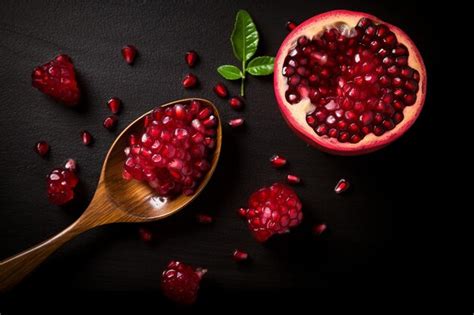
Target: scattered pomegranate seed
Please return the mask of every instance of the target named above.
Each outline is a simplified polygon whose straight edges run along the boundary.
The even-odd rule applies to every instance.
[[[149,229],[142,227],[140,227],[138,231],[139,233],[140,239],[144,241],[144,242],[148,242],[152,241],[153,237],[152,233]]]
[[[125,60],[129,65],[133,64],[134,60],[136,56],[137,51],[134,45],[127,45],[122,48],[122,55]]]
[[[225,85],[221,83],[218,83],[213,89],[213,90],[216,94],[218,96],[222,98],[227,98],[228,96],[228,91]]]
[[[84,145],[90,145],[92,142],[92,135],[87,131],[82,131],[81,134],[81,139]]]
[[[260,242],[264,242],[274,234],[280,234],[288,232],[290,228],[295,227],[300,224],[303,218],[302,207],[301,201],[293,190],[289,187],[280,183],[275,183],[269,187],[264,187],[253,193],[248,200],[248,209],[246,215],[248,226],[256,240]]]
[[[334,189],[334,191],[338,194],[342,193],[348,190],[349,186],[350,186],[349,182],[344,179],[341,179],[337,184]]]
[[[321,224],[317,224],[313,226],[313,233],[316,235],[320,235],[326,231],[327,227],[328,226],[324,223],[319,223]]]
[[[291,32],[292,31],[297,27],[297,24],[291,21],[288,21],[286,24],[286,26],[287,30]]]
[[[115,128],[117,124],[118,120],[118,117],[116,115],[112,115],[110,116],[109,116],[104,120],[103,125],[106,129],[111,130]]]
[[[280,168],[286,165],[287,164],[287,160],[283,157],[279,155],[273,155],[270,159],[271,164],[276,168]]]
[[[228,124],[233,128],[235,128],[243,125],[244,123],[244,119],[242,118],[238,118],[230,120]]]
[[[34,149],[36,153],[42,157],[43,157],[49,152],[50,148],[49,144],[45,141],[40,141],[36,143]]]
[[[187,64],[190,68],[193,68],[197,62],[199,57],[198,58],[198,54],[194,51],[191,50],[191,51],[186,52],[185,56],[185,60]]]
[[[71,158],[67,160],[64,167],[66,167],[64,168],[73,172],[76,172],[77,168],[77,162],[73,159]]]
[[[239,262],[247,260],[249,256],[247,252],[242,251],[238,249],[235,249],[234,253],[233,251],[233,259],[237,262]]]
[[[298,176],[290,174],[288,174],[287,177],[287,182],[291,184],[298,184],[302,181],[301,180]]]
[[[120,110],[121,106],[121,100],[115,97],[113,97],[107,103],[110,110],[113,114],[117,114]]]
[[[197,219],[198,223],[205,224],[209,224],[213,222],[213,218],[211,216],[204,214],[198,214],[196,217],[196,221]]]
[[[74,66],[70,57],[66,55],[59,55],[52,60],[45,64],[37,67],[33,70],[32,77],[32,85],[39,90],[57,101],[69,106],[73,106],[78,104],[80,100],[80,91],[76,79]]]
[[[194,74],[190,73],[188,74],[186,74],[182,82],[183,86],[187,89],[194,88],[197,84],[198,80],[196,76]]]
[[[237,212],[240,217],[245,218],[246,218],[247,210],[249,209],[243,208],[239,208]]]
[[[74,198],[74,189],[78,183],[78,179],[76,175],[71,171],[66,169],[60,168],[54,168],[51,172],[47,177],[47,193],[49,202],[56,205],[63,205],[65,204]]]
[[[161,288],[164,295],[176,303],[189,305],[194,303],[196,301],[199,289],[201,279],[208,270],[200,268],[195,268],[178,261],[170,261],[165,270],[163,271],[161,279]]]
[[[232,97],[229,101],[230,106],[234,109],[237,110],[239,110],[243,108],[244,103],[241,98],[237,97]]]

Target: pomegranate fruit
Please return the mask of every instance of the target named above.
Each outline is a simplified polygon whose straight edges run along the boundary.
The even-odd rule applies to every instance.
[[[289,187],[280,183],[275,183],[269,187],[264,187],[253,193],[250,197],[248,203],[248,208],[245,213],[249,227],[256,240],[260,242],[264,242],[270,238],[273,234],[280,234],[288,232],[290,228],[294,227],[300,224],[303,218],[302,207],[301,201],[293,190]]]
[[[426,91],[426,70],[420,53],[410,38],[400,29],[366,13],[337,10],[318,15],[297,26],[282,43],[275,61],[274,78],[274,91],[280,109],[289,126],[302,138],[312,145],[326,152],[341,155],[357,155],[371,152],[381,148],[392,142],[405,133],[418,117],[423,107]]]
[[[129,139],[129,147],[125,148],[126,159],[123,172],[123,178],[127,180],[134,179],[147,182],[159,195],[172,197],[181,194],[192,195],[200,182],[211,168],[212,154],[215,148],[218,122],[217,115],[212,108],[197,100],[194,100],[163,107],[158,107],[144,119],[144,131],[139,135],[131,135]]]

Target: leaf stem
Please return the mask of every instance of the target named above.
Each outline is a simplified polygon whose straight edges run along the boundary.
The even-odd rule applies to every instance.
[[[244,85],[246,69],[246,65],[245,56],[242,61],[242,75],[241,84],[240,93],[241,97],[244,97]]]

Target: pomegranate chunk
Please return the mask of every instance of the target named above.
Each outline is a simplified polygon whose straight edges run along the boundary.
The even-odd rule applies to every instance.
[[[129,140],[129,147],[125,148],[126,160],[124,165],[123,178],[128,179],[133,179],[145,181],[161,196],[175,196],[181,194],[192,195],[205,175],[211,168],[211,160],[215,147],[218,122],[212,108],[205,105],[198,101],[163,107],[159,107],[144,119],[144,132],[139,135],[132,135]]]
[[[163,272],[161,279],[161,289],[164,295],[174,302],[181,304],[192,304],[196,301],[200,285],[200,282],[203,276],[208,270],[200,268],[195,268],[178,261],[171,261]]]
[[[74,198],[74,189],[78,183],[78,179],[74,172],[67,169],[59,168],[54,168],[51,172],[47,177],[47,193],[49,202],[56,205],[63,205],[65,204]]]
[[[265,187],[260,189],[251,195],[248,202],[248,208],[246,214],[247,221],[250,229],[256,240],[260,242],[264,242],[270,238],[273,234],[281,234],[289,231],[289,229],[295,227],[300,224],[303,218],[302,207],[301,201],[293,190],[289,187],[279,183],[275,183],[269,187]]]

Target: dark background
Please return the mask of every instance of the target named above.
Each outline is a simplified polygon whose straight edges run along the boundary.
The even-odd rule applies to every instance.
[[[143,305],[171,306],[159,294],[160,273],[170,258],[210,269],[203,282],[198,306],[207,306],[218,298],[231,302],[252,300],[260,296],[298,296],[303,292],[387,292],[398,286],[416,290],[423,281],[424,271],[419,259],[424,253],[425,238],[420,231],[424,228],[419,219],[430,214],[430,157],[436,149],[432,137],[434,113],[439,105],[434,101],[439,85],[437,65],[440,60],[440,49],[434,28],[435,13],[426,14],[421,5],[412,2],[366,1],[163,1],[141,0],[69,1],[2,1],[0,14],[0,258],[6,258],[59,232],[78,218],[92,197],[104,157],[115,135],[102,127],[102,121],[109,113],[105,102],[112,96],[119,96],[124,104],[119,123],[119,130],[141,114],[156,105],[180,98],[196,96],[208,98],[216,103],[224,120],[242,115],[248,126],[240,131],[224,128],[223,152],[215,175],[201,196],[188,208],[168,219],[147,225],[154,232],[155,242],[147,244],[138,239],[138,225],[119,224],[99,228],[78,237],[53,255],[14,291],[0,298],[13,313],[26,295],[58,294],[68,292],[66,299],[73,301],[80,296],[101,299],[106,297],[136,299]],[[272,78],[249,78],[246,83],[247,105],[241,115],[212,93],[213,84],[221,80],[215,70],[221,64],[236,64],[229,40],[236,12],[241,8],[250,11],[260,33],[259,55],[275,55],[287,32],[285,24],[289,19],[299,22],[330,9],[347,9],[365,11],[404,29],[418,45],[428,70],[428,93],[424,111],[412,129],[396,143],[376,153],[359,157],[338,157],[324,154],[308,146],[291,132],[280,115],[273,95]],[[249,194],[260,187],[282,179],[289,172],[300,175],[305,183],[295,189],[303,200],[304,223],[290,234],[274,238],[263,246],[255,242],[242,221],[234,214],[237,208],[245,205]],[[79,109],[71,109],[55,103],[31,86],[31,72],[34,67],[49,60],[59,53],[67,53],[74,60],[83,93],[83,102]],[[44,175],[70,157],[78,159],[81,183],[79,199],[62,209],[47,203]],[[201,88],[191,91],[183,90],[181,79],[189,70],[182,57],[189,49],[196,49],[202,60],[192,71],[200,78]],[[132,68],[121,59],[120,50],[124,44],[134,44],[140,52]],[[234,248],[243,248],[253,257],[250,264],[238,265],[229,258]],[[277,172],[267,161],[274,152],[286,156],[290,163],[288,168]],[[52,148],[48,158],[42,159],[31,150],[35,141],[48,140]],[[311,233],[311,225],[325,221],[331,229],[325,237],[317,240]],[[352,183],[352,191],[340,196],[333,192],[334,185],[342,176]],[[212,214],[216,222],[209,227],[196,224],[193,216],[200,212]],[[95,138],[94,146],[88,147],[81,145],[79,133],[83,129],[89,130]],[[238,94],[238,83],[225,82],[232,94]]]

